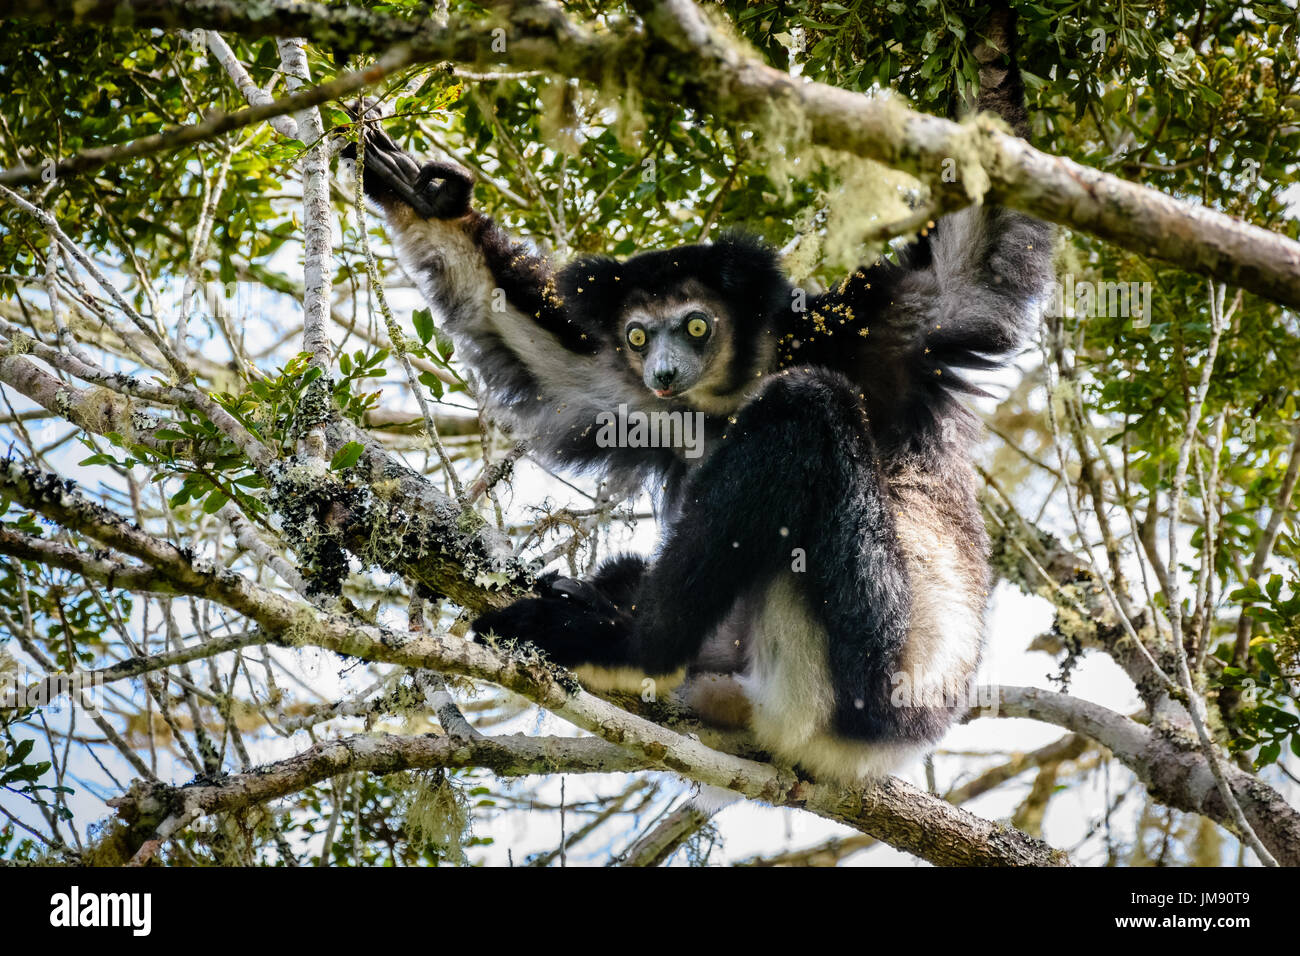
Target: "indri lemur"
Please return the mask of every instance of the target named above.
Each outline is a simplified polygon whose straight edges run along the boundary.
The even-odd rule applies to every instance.
[[[817,774],[848,780],[882,772],[938,739],[961,706],[979,660],[990,573],[968,449],[978,430],[958,393],[976,391],[961,371],[992,368],[1025,338],[1032,304],[1049,277],[1050,235],[1045,224],[987,204],[946,216],[897,256],[859,269],[824,294],[809,294],[803,309],[773,250],[738,236],[628,258],[586,257],[558,269],[470,206],[472,179],[453,165],[417,163],[379,132],[368,134],[363,186],[384,210],[401,263],[436,307],[477,376],[490,411],[529,437],[535,452],[556,464],[643,483],[657,491],[663,538],[654,560],[625,555],[605,563],[590,581],[544,576],[534,597],[478,618],[475,631],[530,641],[595,689],[640,689],[647,674],[664,690],[686,679],[682,693],[709,719],[748,722],[762,747]],[[704,412],[704,456],[687,459],[679,449],[599,447],[596,417],[623,404],[634,410]],[[1021,79],[1014,61],[984,44],[978,108],[998,111],[1022,136],[1027,128]]]

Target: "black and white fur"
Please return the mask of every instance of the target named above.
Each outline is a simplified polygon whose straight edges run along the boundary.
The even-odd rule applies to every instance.
[[[627,555],[607,562],[589,582],[548,575],[534,597],[479,618],[474,630],[533,642],[595,689],[640,689],[647,674],[664,690],[686,681],[680,692],[709,719],[750,725],[760,745],[815,774],[849,781],[884,772],[939,739],[957,713],[980,659],[989,576],[985,538],[968,451],[977,423],[957,397],[973,390],[961,371],[989,368],[1021,342],[1049,273],[1050,239],[1046,225],[1003,208],[979,206],[945,217],[898,256],[858,270],[823,295],[809,295],[804,312],[773,251],[741,236],[616,260],[584,257],[559,270],[469,206],[472,180],[455,166],[416,163],[380,132],[367,138],[365,188],[384,208],[400,260],[431,303],[439,306],[492,411],[530,437],[535,451],[553,462],[656,489],[664,538],[653,561]],[[645,411],[681,409],[706,413],[705,454],[693,460],[670,448],[603,448],[596,443],[596,416],[622,405]],[[681,391],[657,395],[655,374],[627,343],[627,322],[647,323],[667,335],[680,316],[698,311],[714,324]],[[1022,134],[1026,126],[1019,72],[987,58],[978,106],[997,110]],[[896,699],[899,686],[920,692],[910,699]],[[795,570],[801,548],[807,568]]]

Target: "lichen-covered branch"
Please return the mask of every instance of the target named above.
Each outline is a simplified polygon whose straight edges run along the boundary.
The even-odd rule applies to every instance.
[[[1209,760],[1197,746],[1197,736],[1186,730],[1145,726],[1096,704],[1072,696],[1034,688],[1004,686],[996,688],[997,716],[1029,718],[1055,724],[1097,741],[1111,751],[1117,759],[1135,773],[1154,799],[1176,809],[1202,814],[1237,833],[1236,815],[1222,796]],[[1224,761],[1222,775],[1249,823],[1270,852],[1282,865],[1300,866],[1300,814],[1267,784]]]
[[[66,158],[53,160],[52,173],[56,178],[83,174],[109,165],[122,163],[155,153],[176,151],[182,147],[213,139],[230,132],[265,121],[272,123],[290,113],[297,113],[340,98],[374,84],[409,62],[412,52],[407,48],[398,48],[363,70],[355,71],[319,85],[299,90],[281,99],[260,103],[232,113],[214,111],[197,123],[176,127],[120,145],[88,148]],[[36,183],[52,172],[48,168],[24,164],[0,171],[0,184],[7,185]]]
[[[332,215],[329,188],[329,143],[325,140],[322,116],[316,106],[310,105],[296,112],[295,119],[301,138],[309,145],[301,160],[303,201],[304,293],[303,301],[303,348],[311,357],[311,366],[319,375],[307,386],[296,414],[296,424],[302,434],[306,453],[323,470],[325,453],[324,425],[330,415],[331,349],[327,328],[330,307]],[[304,42],[296,37],[279,39],[281,67],[289,91],[297,91],[311,81]]]
[[[135,25],[140,28],[207,28],[249,36],[301,36],[329,47],[369,53],[409,42],[414,60],[448,61],[481,68],[502,64],[518,70],[539,70],[690,107],[730,122],[759,122],[777,112],[800,117],[810,142],[863,156],[918,175],[933,186],[937,212],[988,199],[1246,289],[1286,305],[1300,306],[1300,242],[1039,150],[984,121],[960,124],[909,110],[893,99],[867,96],[806,80],[767,66],[736,40],[726,35],[689,0],[642,0],[634,4],[649,25],[645,32],[630,24],[596,34],[577,27],[552,3],[518,5],[504,26],[508,34],[503,53],[490,42],[491,23],[407,19],[361,9],[271,0],[256,4],[207,0],[0,0],[0,18]],[[955,161],[962,175],[959,183],[943,184],[939,176],[945,160]]]
[[[642,769],[641,763],[622,749],[598,738],[533,737],[522,735],[461,739],[448,735],[401,736],[389,734],[361,734],[322,742],[286,759],[243,773],[179,787],[138,781],[126,794],[109,802],[132,827],[153,829],[166,817],[235,812],[277,799],[342,774],[361,772],[384,775],[409,770],[480,767],[501,776],[521,776],[534,774],[631,772]]]

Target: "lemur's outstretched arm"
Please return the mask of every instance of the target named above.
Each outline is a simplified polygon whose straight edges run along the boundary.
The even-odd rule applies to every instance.
[[[583,327],[562,300],[551,262],[501,229],[491,218],[471,207],[473,180],[468,172],[448,163],[418,163],[380,130],[367,131],[363,178],[366,194],[383,208],[398,258],[430,304],[439,310],[459,349],[478,376],[485,393],[480,400],[519,426],[540,453],[564,465],[603,468],[618,465],[632,471],[646,471],[658,464],[644,451],[624,462],[625,449],[598,447],[596,415],[625,404],[635,408],[647,401],[647,392],[626,379],[622,363],[597,329]],[[342,157],[355,160],[355,146],[348,146]]]
[[[896,263],[884,259],[855,271],[827,293],[809,300],[807,312],[792,314],[781,341],[780,356],[786,365],[812,364],[838,369],[861,387],[878,437],[888,445],[892,434],[912,440],[928,438],[929,425],[955,420],[940,413],[951,410],[954,392],[977,391],[962,379],[962,370],[991,368],[1023,342],[1033,321],[1031,306],[1051,277],[1051,236],[1048,224],[986,202],[943,217],[932,228],[900,252]],[[981,66],[977,110],[997,113],[1021,136],[1029,134],[1023,84],[1014,54],[1014,16],[1004,4],[996,8],[974,53]]]

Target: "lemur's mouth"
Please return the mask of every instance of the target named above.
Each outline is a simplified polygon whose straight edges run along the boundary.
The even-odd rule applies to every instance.
[[[672,388],[667,388],[665,389],[653,389],[654,393],[658,397],[662,399],[670,398],[676,394],[676,390]]]

